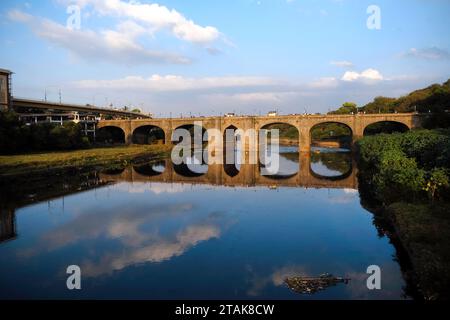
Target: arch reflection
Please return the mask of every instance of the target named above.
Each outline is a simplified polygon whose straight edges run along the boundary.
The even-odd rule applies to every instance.
[[[280,145],[279,148],[278,166],[267,166],[261,163],[259,165],[260,172],[262,176],[266,176],[267,178],[277,180],[290,178],[298,174],[299,170],[300,156],[297,146]],[[270,155],[272,151],[272,145],[268,144],[267,146],[261,146],[264,148],[262,151]]]
[[[203,156],[203,152],[199,151],[194,151],[192,155],[185,157],[183,163],[179,164],[172,164],[175,173],[184,177],[198,177],[202,176],[208,172],[208,166]]]
[[[311,154],[311,159],[310,170],[312,175],[320,179],[338,180],[343,179],[351,175],[353,167],[353,159],[352,154],[345,149],[319,148],[314,148]]]
[[[234,177],[238,175],[241,167],[240,160],[242,156],[242,151],[239,147],[239,143],[241,138],[237,133],[238,128],[234,125],[230,125],[224,130],[223,135],[224,146],[223,147],[223,154],[224,172],[230,177]]]
[[[133,169],[138,173],[142,175],[150,177],[155,176],[161,175],[164,171],[166,166],[165,161],[160,161],[156,162],[143,165],[137,166],[133,166]]]
[[[228,166],[221,164],[200,164],[200,159],[193,157],[197,163],[175,165],[168,159],[164,160],[164,164],[155,164],[161,168],[164,166],[165,170],[158,170],[154,167],[136,171],[136,167],[127,167],[123,173],[114,175],[103,172],[99,174],[101,181],[116,182],[126,181],[135,182],[146,182],[181,183],[219,185],[234,187],[239,186],[249,187],[256,186],[265,186],[272,187],[276,186],[326,188],[344,188],[357,189],[356,167],[352,161],[352,154],[343,152],[314,154],[296,152],[294,148],[292,152],[284,152],[280,162],[280,168],[275,172],[271,172],[264,166],[260,164],[242,164],[238,173],[232,177],[226,171]]]

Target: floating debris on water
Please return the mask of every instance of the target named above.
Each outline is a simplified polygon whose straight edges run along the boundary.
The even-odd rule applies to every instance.
[[[313,294],[319,291],[327,289],[328,287],[335,286],[340,283],[348,284],[350,278],[335,277],[331,274],[326,273],[321,275],[318,277],[311,277],[295,276],[286,278],[284,281],[289,288],[293,291],[297,293],[304,294]]]

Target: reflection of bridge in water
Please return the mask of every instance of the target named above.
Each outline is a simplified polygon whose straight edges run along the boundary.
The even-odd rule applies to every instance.
[[[140,170],[141,167],[128,167],[119,173],[100,173],[99,178],[104,181],[117,182],[148,182],[179,183],[221,185],[233,187],[238,186],[250,187],[255,186],[282,187],[330,188],[334,188],[357,189],[358,187],[356,163],[353,163],[349,172],[337,177],[327,177],[321,176],[313,172],[311,168],[311,158],[309,153],[299,153],[299,170],[294,174],[282,176],[278,175],[271,176],[262,174],[259,165],[251,164],[242,164],[238,173],[233,176],[227,174],[225,165],[219,164],[209,165],[206,173],[202,174],[193,175],[189,173],[186,166],[175,166],[169,159],[163,161],[165,169],[161,172]]]
[[[17,235],[16,231],[15,214],[15,213],[14,209],[0,207],[0,243],[6,241],[15,239]]]
[[[292,174],[267,176],[262,174],[260,166],[256,164],[242,164],[238,171],[234,165],[231,171],[225,165],[219,164],[209,165],[207,172],[201,174],[190,171],[187,165],[174,166],[169,158],[160,162],[156,165],[157,171],[154,166],[127,167],[119,173],[97,173],[87,177],[85,181],[63,180],[56,182],[57,187],[50,190],[32,188],[23,190],[16,199],[6,195],[0,209],[0,243],[17,238],[15,219],[15,209],[28,205],[45,201],[51,201],[60,197],[120,182],[149,182],[199,184],[233,187],[252,187],[256,186],[277,187],[335,188],[358,189],[356,164],[352,163],[349,171],[339,176],[331,177],[320,176],[311,169],[311,153],[299,153],[298,171]],[[13,202],[7,204],[7,199]]]

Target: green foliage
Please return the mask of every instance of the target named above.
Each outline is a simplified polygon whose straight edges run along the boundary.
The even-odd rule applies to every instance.
[[[383,122],[378,122],[371,124],[366,127],[364,131],[364,135],[373,135],[383,133],[391,133],[400,132],[400,133],[408,131],[410,129],[405,125],[403,124],[398,122],[388,121],[381,121]]]
[[[414,130],[402,135],[397,135],[402,149],[407,155],[409,157],[415,158],[421,166],[428,170],[429,170],[435,167],[448,167],[450,164],[450,130]]]
[[[434,114],[425,122],[425,128],[443,128],[450,127],[450,114],[446,111],[450,110],[450,79],[442,84],[434,84],[426,88],[414,91],[409,94],[399,98],[377,97],[371,102],[362,107],[360,110],[367,113],[373,113],[412,112],[417,111],[421,113],[430,113]]]
[[[379,171],[373,175],[373,181],[376,186],[376,195],[378,199],[389,202],[401,198],[415,196],[421,189],[424,182],[424,171],[418,168],[415,159],[409,158],[400,150],[396,149],[390,149],[381,153],[378,166]]]
[[[441,191],[446,189],[449,185],[449,179],[448,174],[445,169],[441,168],[435,168],[428,174],[425,185],[423,189],[428,193],[428,195],[433,203],[435,199]]]
[[[344,175],[350,172],[352,168],[352,154],[345,152],[322,152],[320,153],[311,153],[311,163],[316,163],[321,162],[327,169],[339,172],[340,174]]]
[[[377,113],[412,112],[429,113],[430,115],[424,122],[423,126],[428,129],[441,128],[450,128],[450,79],[442,84],[434,84],[426,88],[414,91],[404,96],[398,98],[394,98],[381,96],[376,97],[373,101],[368,103],[361,108],[357,108],[356,104],[349,102],[344,103],[338,110],[330,112],[329,114],[349,114],[358,112],[371,113]]]
[[[405,133],[387,134],[365,137],[358,142],[359,162],[360,175],[362,182],[367,184],[374,198],[385,203],[391,203],[397,201],[425,198],[427,194],[433,201],[439,194],[444,198],[448,193],[449,184],[450,148],[450,130],[418,130]]]
[[[395,104],[396,100],[395,98],[391,98],[379,96],[380,97],[377,97],[371,102],[365,105],[361,110],[367,113],[390,113],[395,111]]]
[[[331,123],[325,123],[314,126],[311,131],[311,136],[313,140],[338,139],[345,137],[351,137],[352,133],[350,128],[347,126],[342,124],[330,122]]]
[[[346,102],[337,110],[329,113],[332,114],[352,114],[357,113],[358,109],[356,104],[352,102]]]
[[[0,154],[11,154],[23,152],[30,152],[46,150],[63,150],[89,147],[90,143],[88,137],[83,137],[80,125],[72,122],[66,123],[62,126],[55,124],[47,123],[27,125],[19,121],[19,117],[13,112],[3,112],[0,112]]]
[[[278,129],[279,131],[279,138],[298,140],[299,136],[298,130],[295,127],[288,124],[280,124],[276,123],[278,124],[272,124],[265,126],[265,129],[271,130],[272,129]]]

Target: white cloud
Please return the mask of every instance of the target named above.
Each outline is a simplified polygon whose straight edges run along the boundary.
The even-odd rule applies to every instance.
[[[187,111],[202,115],[216,114],[227,112],[231,109],[244,114],[249,114],[268,111],[277,106],[284,113],[295,113],[304,112],[305,107],[310,112],[326,111],[348,100],[350,95],[354,101],[362,105],[372,100],[374,96],[381,95],[399,96],[422,86],[417,84],[418,79],[405,76],[383,75],[372,68],[362,72],[347,73],[340,77],[324,77],[308,82],[293,78],[279,78],[264,76],[244,75],[201,77],[193,77],[172,74],[164,75],[156,74],[148,76],[138,75],[107,79],[89,79],[72,82],[64,89],[65,97],[69,97],[67,101],[86,103],[92,103],[92,93],[103,95],[107,101],[116,106],[140,105],[146,112],[152,112],[157,116],[167,116],[171,113],[176,114],[183,114]],[[79,93],[85,94],[83,98]]]
[[[100,32],[95,32],[91,30],[84,30],[70,29],[62,25],[47,19],[35,17],[31,15],[18,10],[11,10],[8,15],[11,20],[27,24],[38,36],[48,41],[54,45],[64,48],[76,56],[86,59],[92,59],[100,61],[110,61],[128,64],[166,63],[185,64],[191,62],[188,58],[172,53],[146,49],[137,42],[137,37],[149,32],[146,29],[132,21],[125,21],[120,23],[115,30],[104,30]]]
[[[82,7],[91,6],[95,11],[101,15],[130,19],[143,23],[152,30],[156,31],[162,29],[167,29],[176,37],[183,40],[195,43],[209,43],[219,38],[220,33],[215,27],[209,26],[201,26],[188,19],[177,11],[155,3],[149,4],[143,4],[137,1],[126,2],[119,0],[78,0],[74,2]]]
[[[62,249],[71,245],[88,240],[103,239],[114,243],[114,248],[108,251],[94,259],[88,255],[80,264],[85,276],[92,277],[124,269],[129,266],[138,264],[162,262],[183,254],[201,242],[219,238],[233,221],[217,212],[213,212],[206,215],[197,216],[194,222],[185,221],[180,225],[164,231],[164,226],[175,221],[181,221],[180,217],[187,213],[192,213],[193,206],[189,203],[181,203],[176,205],[152,206],[138,206],[133,208],[125,207],[113,212],[101,211],[76,216],[65,224],[56,228],[52,234],[46,234],[34,245],[19,252],[20,258],[28,258],[38,255],[44,251],[49,252]]]
[[[353,63],[348,61],[344,61],[346,60],[342,61],[331,61],[330,64],[336,66],[345,68],[349,68],[353,67]]]
[[[332,77],[324,77],[312,82],[310,85],[311,88],[334,88],[338,86],[339,84],[338,80],[336,78]]]
[[[342,81],[351,82],[362,80],[363,81],[378,81],[383,80],[383,77],[381,73],[377,70],[370,68],[360,73],[352,71],[349,71],[345,72],[345,73],[341,79]]]
[[[446,60],[450,59],[450,52],[444,49],[443,49],[436,47],[431,47],[429,48],[424,48],[420,49],[412,48],[405,53],[404,53],[400,56],[406,57],[410,57],[423,59],[428,60]]]
[[[203,97],[209,104],[238,105],[244,104],[245,105],[258,103],[259,104],[269,104],[280,103],[290,97],[294,96],[298,94],[297,92],[266,92],[253,92],[230,94],[223,94],[219,93],[207,94],[203,95]]]
[[[155,91],[177,91],[214,89],[270,86],[280,84],[280,82],[271,78],[265,77],[237,76],[212,77],[194,78],[189,78],[177,75],[167,75],[163,76],[155,74],[148,78],[137,76],[128,76],[122,79],[108,80],[83,80],[75,82],[75,85],[80,88],[88,88],[127,89],[137,89]]]

